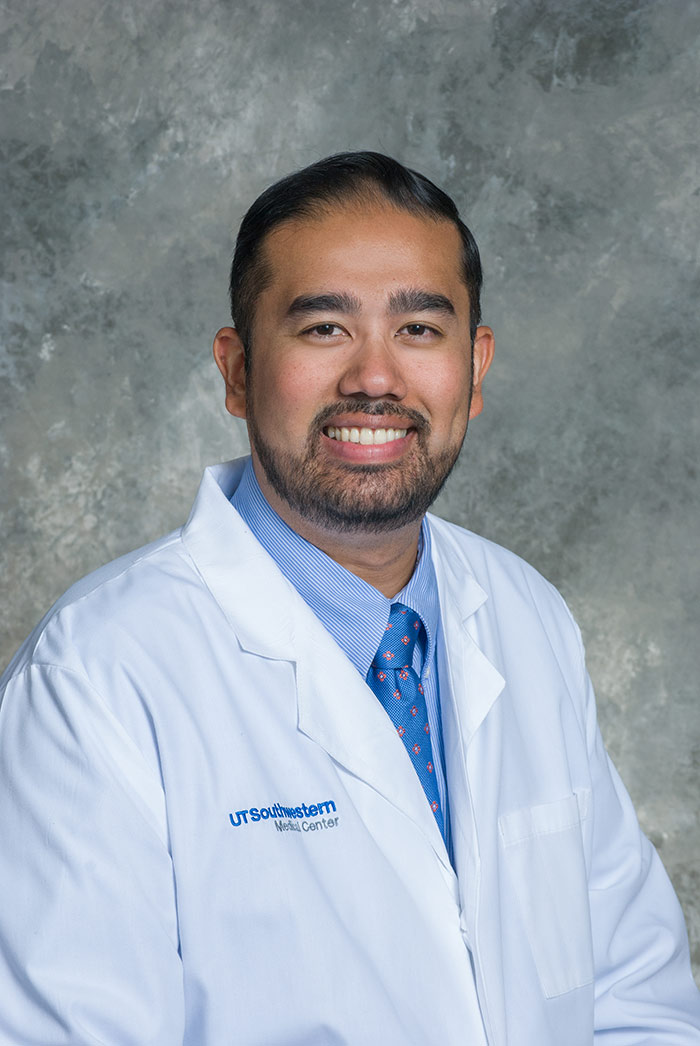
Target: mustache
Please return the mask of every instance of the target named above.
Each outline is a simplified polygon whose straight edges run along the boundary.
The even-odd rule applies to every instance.
[[[355,398],[335,402],[324,407],[315,416],[312,423],[312,429],[319,433],[332,418],[340,414],[351,413],[361,413],[371,416],[384,416],[398,418],[409,421],[414,428],[420,433],[429,433],[431,428],[429,420],[417,410],[386,401]]]

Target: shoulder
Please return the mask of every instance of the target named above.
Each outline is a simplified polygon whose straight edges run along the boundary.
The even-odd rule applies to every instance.
[[[430,514],[429,522],[438,577],[447,578],[455,590],[469,581],[481,589],[483,596],[482,611],[510,631],[514,630],[516,621],[520,629],[544,630],[551,640],[555,638],[566,646],[571,653],[581,653],[581,639],[579,630],[564,599],[554,585],[529,563],[513,552],[483,537]]]
[[[239,607],[260,572],[260,563],[267,555],[229,502],[245,464],[245,459],[206,469],[190,515],[183,527],[96,570],[72,586],[45,615],[12,660],[0,682],[0,687],[32,665],[54,666],[102,680],[108,671],[125,677],[134,665],[141,673],[145,666],[171,666],[188,651],[207,647],[207,635],[218,633],[227,609]]]
[[[509,587],[526,587],[544,598],[551,598],[559,603],[563,601],[556,588],[528,562],[510,550],[486,538],[429,513],[428,518],[434,545],[439,556],[456,558],[462,569],[471,573],[478,581],[490,587],[504,584]]]
[[[100,644],[107,632],[122,635],[142,631],[150,620],[154,620],[170,600],[174,582],[196,577],[178,530],[145,546],[118,558],[85,576],[70,587],[47,612],[14,656],[0,682],[4,685],[34,662],[78,670],[83,653]]]

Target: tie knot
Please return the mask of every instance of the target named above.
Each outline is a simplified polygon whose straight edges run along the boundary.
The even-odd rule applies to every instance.
[[[421,618],[414,611],[400,603],[396,603],[391,606],[390,615],[386,630],[372,664],[377,668],[402,668],[406,666],[412,666],[414,648],[422,625]]]

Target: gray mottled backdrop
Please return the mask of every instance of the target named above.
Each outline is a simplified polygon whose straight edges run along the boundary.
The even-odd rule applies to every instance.
[[[698,609],[698,321],[700,5],[692,0],[172,0],[23,0],[4,7],[1,43],[4,171],[0,223],[5,244],[0,396],[1,538],[0,662],[4,662],[48,605],[79,575],[177,525],[186,515],[203,465],[244,451],[244,429],[225,414],[209,343],[216,328],[227,322],[226,273],[234,229],[247,204],[270,180],[331,151],[365,147],[389,152],[430,175],[455,196],[482,247],[487,279],[485,319],[497,330],[498,360],[488,379],[486,411],[475,424],[439,512],[507,545],[534,563],[563,591],[583,627],[606,740],[680,894],[688,920],[697,972],[700,967],[700,739]]]

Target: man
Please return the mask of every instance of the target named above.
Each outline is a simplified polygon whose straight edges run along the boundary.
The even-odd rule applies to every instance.
[[[80,581],[51,611],[14,659],[4,679],[0,740],[3,903],[0,916],[0,1042],[30,1044],[401,1044],[561,1046],[700,1043],[700,1006],[678,902],[602,746],[578,632],[559,596],[535,571],[505,550],[426,514],[456,459],[469,421],[482,410],[482,384],[493,357],[493,332],[479,323],[480,262],[475,244],[450,199],[425,178],[376,153],[331,157],[268,188],[243,219],[230,279],[234,326],[218,331],[213,352],[226,384],[227,410],[247,420],[252,458],[207,470],[186,527]]]

